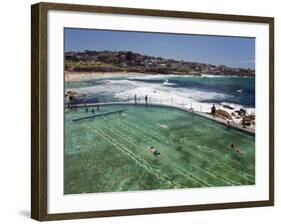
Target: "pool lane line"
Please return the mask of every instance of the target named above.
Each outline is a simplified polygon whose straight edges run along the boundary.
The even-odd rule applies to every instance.
[[[220,176],[220,178],[224,179],[226,182],[232,184],[232,185],[237,184],[238,184],[238,183],[223,176]],[[204,168],[203,171],[208,173],[213,176],[218,177],[218,175],[207,169],[204,170]],[[201,160],[205,161],[207,160],[203,160],[204,159],[200,158],[201,161],[203,161]],[[157,141],[158,144],[162,145],[164,144],[162,144],[158,142]],[[196,165],[191,164],[194,166]],[[202,169],[203,168],[200,168],[198,169]],[[247,181],[249,181],[248,179]]]
[[[147,130],[147,129],[142,128],[139,126],[145,127],[149,127],[149,128],[158,132],[159,131],[150,125],[147,125],[145,126],[139,122],[137,123],[135,120],[135,116],[130,116],[131,120],[130,121],[131,123],[125,122],[131,127],[133,127],[154,136],[167,144],[171,144],[168,142],[160,136],[152,132],[148,131]],[[241,171],[235,170],[233,166],[228,166],[230,165],[225,164],[220,160],[220,167],[229,167],[227,168],[232,170],[232,172],[231,173],[240,178],[241,178],[242,175],[242,179],[246,179],[247,182],[253,183],[255,182],[250,175],[245,172]],[[208,151],[212,150],[216,155],[220,155],[221,154],[226,155],[223,153],[215,149],[208,149]],[[236,163],[239,167],[241,164],[234,160],[229,160],[233,163],[234,167]],[[208,120],[208,122],[210,125],[214,122]],[[237,176],[237,172],[241,173],[240,174],[240,176]],[[206,154],[206,152],[204,149],[203,153]],[[134,123],[137,125],[130,124],[133,123]],[[238,168],[236,167],[236,169],[240,169]],[[202,118],[205,120],[207,119]],[[220,158],[220,156],[218,157]],[[204,161],[206,161],[205,159]]]
[[[190,178],[190,177],[195,180],[199,183],[203,185],[204,186],[211,186],[209,185],[205,182],[204,181],[197,178],[192,175],[187,173],[187,172],[180,173],[178,172],[180,175],[186,176]],[[120,134],[120,132],[116,131],[112,132],[116,134],[118,135],[118,134],[126,140],[126,139],[132,139],[128,137]],[[139,143],[137,144],[134,143],[134,145],[139,146]],[[110,128],[106,128],[109,129],[111,131],[112,131],[112,127]],[[128,140],[127,141],[130,143],[130,141]]]
[[[69,150],[71,151],[65,151],[65,154],[68,155],[73,155],[86,152],[90,151],[88,150],[82,150],[78,151],[74,150]]]
[[[182,173],[176,172],[179,173],[181,175],[187,176],[193,178],[191,179],[195,179],[198,182],[205,186],[212,186],[208,184],[202,180],[199,179],[188,173],[182,169],[181,168]],[[122,133],[117,131],[119,130],[115,129],[116,130],[118,130],[113,132],[116,133],[118,136],[118,134],[126,140],[127,138],[130,139],[132,139],[122,134],[119,133]],[[135,142],[134,145],[139,146],[139,143],[136,144]],[[107,128],[112,131],[112,127],[111,128]],[[197,168],[198,168],[197,166],[193,165],[191,166],[193,166]],[[126,141],[130,142],[129,140]]]
[[[128,149],[116,141],[105,134],[100,130],[98,130],[92,127],[91,125],[87,124],[90,128],[92,128],[95,132],[117,148],[124,153],[142,167],[146,170],[151,174],[157,178],[155,179],[159,179],[165,182],[169,185],[175,187],[173,188],[179,189],[185,187],[185,186],[180,185],[176,184],[171,180],[160,173],[156,174],[155,171],[156,170],[152,170],[144,164],[148,163],[144,160],[143,160],[131,153],[130,153]]]
[[[219,154],[222,153],[222,152],[215,149],[211,149],[214,153],[215,151],[217,155],[218,152]],[[234,160],[231,160],[232,162],[237,164],[239,167],[241,164]],[[149,126],[150,129],[153,129],[159,131],[153,127],[149,125],[146,126]],[[248,169],[250,170],[253,165],[249,164],[248,166],[250,167]],[[144,127],[144,125],[140,123],[138,123],[139,125]],[[151,133],[151,135],[155,135],[156,137],[158,136],[153,133]],[[165,141],[162,137],[158,137],[160,138],[164,141]],[[137,122],[135,121],[131,121],[136,124]],[[142,128],[139,127],[135,127],[140,129]],[[210,123],[213,123],[211,120]],[[205,118],[204,120],[206,120]],[[144,130],[143,128],[142,130]]]
[[[200,187],[206,186],[204,187],[209,187],[213,186],[209,184],[202,180],[187,172],[181,168],[180,169],[182,175],[183,175],[191,178],[202,184],[203,186]]]
[[[254,183],[255,181],[245,172],[238,171],[241,175],[242,173],[242,178],[246,180],[247,182]],[[233,169],[235,168],[229,166],[225,164],[221,165],[219,166],[222,167],[227,167],[227,168],[232,170],[231,174],[232,173],[233,174],[234,173],[237,177],[237,171]],[[217,154],[221,155],[222,154],[218,151],[214,149],[210,149]],[[157,143],[158,144],[163,145],[163,144],[158,142],[155,140],[153,141]],[[203,153],[206,154],[210,154],[204,150]],[[234,162],[238,163],[236,161],[231,160],[229,161]],[[221,164],[224,162],[221,160],[218,160],[222,163]],[[221,177],[227,179],[229,178],[227,178],[223,176]],[[132,132],[135,130],[131,129]],[[166,144],[169,144],[167,141]],[[159,140],[161,141],[164,139]],[[204,161],[206,161],[205,159]],[[239,177],[241,177],[240,175]],[[227,180],[229,181],[231,180]],[[245,177],[246,176],[248,177]]]
[[[229,179],[221,175],[216,174],[216,173],[211,171],[207,168],[203,168],[199,167],[202,171],[203,169],[203,172],[208,173],[214,177],[220,179],[222,179],[227,183],[233,186],[238,186],[242,184],[235,181]],[[224,186],[223,184],[222,186]]]
[[[205,182],[204,181],[199,179],[188,173],[184,171],[183,173],[178,173],[185,176],[187,175],[187,176],[192,178],[193,179],[194,179],[198,182],[206,186],[211,186]],[[196,166],[196,165],[190,164],[197,169],[203,169],[201,168]],[[115,133],[120,134],[118,135],[122,136],[120,133],[122,132],[116,132],[115,130]],[[209,174],[210,175],[214,176],[214,173],[213,175],[210,171]],[[127,137],[123,135],[123,136],[126,140]],[[183,171],[183,170],[181,167],[180,169]],[[112,126],[109,128],[112,129]],[[138,144],[135,146],[139,146]],[[159,144],[158,141],[157,144]],[[206,171],[205,172],[206,174]]]
[[[200,145],[202,148],[199,149],[200,151],[201,152],[208,155],[213,155],[209,153],[213,153],[212,152],[218,156],[218,158],[221,158],[221,154],[222,156],[229,155],[231,154],[227,153],[229,154],[224,154],[224,153],[218,150],[213,148],[209,148],[204,145]],[[230,166],[226,164],[224,166],[228,167],[228,168],[233,170],[238,169],[239,171],[239,166],[240,168],[241,164],[234,160],[230,160],[234,166]],[[252,166],[254,165],[250,165],[246,168],[250,171]],[[245,172],[243,172],[241,173],[245,173],[246,176],[250,175]],[[201,149],[204,148],[204,149],[202,152]],[[221,159],[220,161],[222,161]],[[240,170],[239,172],[241,172]],[[251,178],[250,176],[249,178]]]
[[[203,170],[204,172],[208,172],[210,175],[218,177],[217,176],[217,175],[212,173],[212,172],[206,169],[208,171]],[[221,178],[227,181],[227,183],[229,183],[233,184],[235,182],[226,179],[226,178],[223,177]],[[136,136],[138,136],[134,133],[131,132],[133,132],[132,128],[130,134],[132,134]],[[191,163],[192,166],[197,168],[202,169],[202,168],[196,166],[192,164]],[[159,144],[159,142],[157,142],[157,141],[153,139],[153,141],[157,144]],[[162,145],[161,142],[160,144]],[[202,160],[201,158],[200,160]],[[236,182],[235,184],[237,184]],[[130,132],[130,129],[129,130]]]
[[[204,186],[212,186],[208,184],[202,180],[201,180],[198,178],[197,178],[190,174],[186,172],[176,172],[180,175],[182,175],[189,178],[190,180],[190,178],[194,180],[200,184]],[[126,138],[122,137],[122,134],[121,136],[120,133],[115,131],[115,135],[116,134],[120,136],[126,141]],[[113,131],[109,128],[106,128],[111,131]],[[138,146],[140,145],[136,144],[134,145]],[[128,140],[127,141],[130,143]],[[187,186],[182,186],[185,187]],[[102,127],[104,127],[103,125]],[[168,176],[167,178],[169,178]]]
[[[219,175],[220,178],[225,180],[226,182],[231,184],[232,185],[241,185],[241,184],[236,182],[236,181],[231,180],[226,177]],[[214,177],[214,176],[218,177],[218,174],[215,173],[207,169],[204,170],[203,168],[203,171],[203,172],[208,173]],[[243,175],[242,178],[243,179],[244,179],[248,182],[253,183],[254,181],[250,179],[249,179]],[[208,161],[201,158],[203,157],[200,157],[200,160],[206,161]],[[234,172],[235,176],[237,176],[236,171]],[[164,144],[162,144],[158,142],[157,142],[158,144],[162,145]],[[215,150],[213,151],[217,153],[217,151]],[[225,164],[222,166],[226,166]],[[241,178],[241,176],[238,177]],[[202,169],[202,168],[198,168],[201,169]],[[242,173],[245,174],[247,173]],[[195,166],[194,164],[193,166]],[[233,175],[233,172],[232,173]]]
[[[120,136],[128,142],[136,146],[140,146],[138,145],[140,144],[131,138],[127,136],[126,136],[120,132],[118,132],[118,130],[112,127],[108,127],[105,125],[102,126],[102,127],[109,130],[117,135],[118,135]]]
[[[136,134],[136,130],[131,129],[134,128],[135,128],[140,130],[143,134],[143,136],[145,136],[146,139],[150,138],[153,141],[157,143],[157,141],[151,138],[152,137],[150,136],[154,136],[158,139],[160,139],[168,144],[168,142],[162,137],[161,136],[154,133],[146,130],[142,128],[138,127],[134,125],[130,125],[130,123],[126,121],[124,122],[118,121],[119,124],[124,123],[122,124],[127,124],[127,126],[121,125],[119,126],[126,127],[124,128],[129,129],[135,132]],[[144,134],[145,132],[147,135]],[[107,118],[106,120],[108,120]],[[139,133],[138,131],[137,133]],[[150,137],[148,137],[149,135]]]
[[[191,166],[198,170],[200,170],[204,173],[209,174],[207,175],[211,176],[217,180],[216,178],[219,178],[220,179],[222,184],[231,185],[241,185],[235,181],[231,180],[226,177],[219,175],[212,171],[206,168],[203,168],[199,166],[199,164],[190,163]],[[199,161],[201,161],[205,162],[207,160],[205,160],[200,157],[196,155],[192,152],[188,152]]]
[[[231,184],[232,185],[241,185],[235,181],[231,180],[226,177],[219,175],[220,178],[225,180],[227,182]],[[203,172],[207,173],[212,176],[215,177],[213,176],[217,176],[218,178],[218,174],[215,173],[207,169],[204,170],[203,168]],[[249,180],[248,178],[243,175],[242,178],[243,179],[244,179],[248,182],[252,183],[254,182],[253,180]],[[204,161],[208,162],[208,161],[202,158],[202,157],[198,158],[202,161]],[[214,152],[218,153],[215,149]],[[163,144],[159,143],[157,144],[161,144],[161,145]],[[225,164],[222,166],[226,166]],[[236,176],[238,175],[234,172],[236,175]],[[202,168],[198,168],[201,169],[202,171]],[[238,177],[241,178],[241,176]],[[247,173],[242,173],[245,174]],[[108,120],[107,118],[106,120]],[[144,131],[146,131],[145,129]],[[195,166],[194,164],[193,166]],[[222,167],[221,165],[220,167]]]
[[[132,117],[131,115],[130,123],[134,123],[138,126],[139,125],[145,128],[149,127],[149,129],[153,130],[158,133],[159,130],[157,129],[153,126],[146,123],[144,126],[143,124],[138,121],[140,120],[136,121],[134,116]],[[160,135],[156,134],[157,135],[161,137]],[[147,129],[144,130],[149,131]],[[152,131],[151,133],[153,133]]]
[[[207,119],[211,121],[213,121],[218,124],[226,126],[227,122],[223,119],[218,117],[215,117],[215,118],[210,115],[209,114],[197,111],[189,112],[188,109],[190,108],[186,108],[181,106],[167,104],[149,103],[147,108],[152,107],[172,108],[188,113],[191,113],[199,117]],[[116,102],[96,103],[88,103],[87,105],[88,107],[100,105],[101,106],[119,105],[128,106],[133,106],[131,105],[138,106],[144,106],[147,104],[143,103],[138,103],[137,105],[133,102],[127,102],[121,101],[123,102],[118,101],[120,102]],[[255,136],[255,129],[246,129],[241,126],[241,125],[234,123],[229,123],[228,127],[234,130],[238,130],[241,132],[243,132],[253,136]],[[78,108],[86,106],[83,104],[78,104],[77,106]]]
[[[133,135],[142,140],[146,140],[146,141],[148,144],[149,146],[149,143],[153,142],[156,144],[154,145],[159,145],[159,142],[154,139],[147,136],[143,134],[140,134],[140,132],[136,132],[129,128],[127,128],[124,126],[120,126],[120,127],[123,131],[128,132],[132,135]]]
[[[209,172],[218,177],[224,179],[229,182],[233,184],[240,185],[243,183],[237,183],[237,182],[226,177],[215,173],[211,171],[207,168],[200,168],[206,170],[208,172]],[[191,152],[190,153],[194,155],[194,151],[196,155],[194,156],[205,162],[209,162],[206,159],[202,158],[200,154],[198,156],[198,152],[197,154],[194,150]],[[252,181],[247,179],[246,177],[242,176],[238,176],[239,177],[249,182],[253,182]],[[219,166],[222,168],[223,168],[222,166],[218,165]],[[225,170],[224,168],[223,170]],[[236,175],[237,177],[237,173]]]
[[[131,128],[127,128],[129,127],[122,125],[118,126],[123,130],[128,132],[133,135],[138,137],[138,138],[147,140],[147,142],[151,142],[151,141],[155,143],[155,144],[159,144],[156,140],[143,134],[140,134],[140,132],[137,132]]]
[[[218,155],[225,155],[225,154],[222,154],[224,153],[219,150],[212,148],[208,148],[208,147],[204,145],[200,145],[206,150],[203,150],[207,153],[210,152],[214,152]],[[241,164],[235,160],[231,160],[233,163],[234,166],[236,164],[239,168],[241,165]],[[247,168],[249,171],[253,169],[254,165],[250,164],[248,164]],[[231,155],[232,151],[230,151],[231,153],[226,154],[227,155]],[[232,168],[234,168],[233,166]]]
[[[235,181],[231,180],[226,177],[220,175],[220,177],[226,181],[228,182],[226,183],[231,183],[231,185],[241,185]],[[212,171],[205,169],[207,170],[203,172],[207,172],[214,176],[218,177],[219,176],[215,173],[212,173]],[[159,144],[164,145],[160,143],[155,140],[154,141],[155,142],[159,145]],[[201,156],[200,159],[201,161],[205,161],[207,160],[203,160]],[[248,182],[253,182],[255,181],[249,180],[247,179]],[[134,134],[132,128],[131,130],[131,134]],[[225,164],[222,166],[226,166]],[[232,169],[233,171],[234,173],[234,169]],[[243,174],[247,174],[245,173],[243,172]],[[194,151],[193,149],[190,150]],[[192,154],[191,151],[190,153]],[[223,163],[218,163],[221,164]]]
[[[234,167],[230,166],[227,164],[224,165],[224,166],[231,170],[235,171],[233,172],[237,172],[237,171],[238,170],[238,171],[240,174],[245,174],[243,175],[247,176],[248,179],[254,182],[254,181],[251,176],[247,173],[242,171],[239,171],[239,168],[240,167]],[[206,146],[202,145],[201,145],[204,149],[205,154],[209,154],[209,150],[210,151]],[[231,161],[239,166],[241,166],[241,164],[234,160],[231,160]],[[218,150],[212,149],[211,148],[212,152],[218,152]],[[248,168],[249,170],[250,172],[250,168]],[[228,153],[227,155],[229,155]],[[237,169],[237,170],[234,170],[236,169]]]
[[[210,149],[217,154],[219,154],[220,156],[221,152],[215,149]],[[235,163],[239,165],[240,165],[237,161],[233,160],[230,161],[234,163]],[[160,137],[162,141],[166,142],[166,144],[170,144],[166,141],[161,137]],[[249,167],[250,166],[248,169],[251,169],[252,165],[250,163]],[[153,127],[150,127],[150,129],[153,129]],[[135,123],[138,123],[134,121],[132,121]],[[136,127],[137,128],[141,129],[142,128]],[[150,134],[155,135],[153,133]],[[142,125],[141,123],[140,125]]]
[[[89,127],[93,129],[96,133],[97,134],[99,135],[112,145],[116,147],[117,148],[131,159],[135,161],[138,164],[145,168],[146,170],[150,168],[146,167],[144,167],[142,162],[140,165],[140,161],[141,159],[131,153],[129,149],[128,149],[118,142],[116,141],[112,138],[107,135],[109,134],[104,133],[102,130],[95,128],[92,126],[88,124]],[[149,173],[151,173],[150,171]]]
[[[213,151],[217,152],[217,150],[215,150]],[[201,160],[202,160],[202,159],[201,158]],[[246,173],[245,172],[245,174],[246,174]]]
[[[121,113],[127,110],[117,110],[119,111],[114,111],[102,113],[89,116],[77,118],[75,118],[71,121],[78,121],[87,119],[101,117],[106,116],[118,113]]]
[[[209,148],[204,145],[201,144],[202,148],[204,148],[203,152],[200,147],[199,151],[205,154],[211,155],[213,154],[209,154],[213,152],[214,154],[218,155],[218,158],[221,158],[221,156],[229,155],[231,154],[225,154],[222,152],[218,150],[213,148]],[[232,166],[225,164],[223,165],[233,170],[235,169],[239,169],[240,168],[236,166],[241,166],[241,164],[234,160],[230,160],[233,165],[234,166]],[[251,171],[253,166],[252,164],[248,164],[247,168],[250,172]],[[251,179],[250,175],[245,172],[238,171],[241,173],[244,173],[250,179]],[[186,136],[186,139],[187,137],[189,142],[190,138],[189,140],[189,136]],[[197,140],[194,138],[190,140],[193,140]],[[222,161],[221,159],[218,161]],[[192,137],[194,137],[193,135]],[[236,170],[235,171],[236,173]]]
[[[129,123],[131,122],[126,122],[126,124],[132,128],[135,128],[143,132],[144,133],[146,133],[150,136],[154,136],[167,144],[168,144],[168,141],[165,140],[165,138],[153,132],[149,131],[146,129],[142,128],[137,125],[133,125]]]

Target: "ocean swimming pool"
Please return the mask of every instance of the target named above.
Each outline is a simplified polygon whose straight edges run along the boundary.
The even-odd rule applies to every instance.
[[[90,107],[87,113],[83,107],[76,110],[69,110],[65,111],[65,145],[64,168],[64,194],[108,192],[171,189],[205,187],[251,185],[255,184],[255,137],[224,126],[199,116],[175,108],[165,107],[122,105],[113,105],[111,106],[101,106],[99,112],[95,111],[95,114],[110,112],[120,110],[126,110],[123,112],[74,122],[73,119],[92,115]],[[231,143],[235,143],[244,154],[240,155],[232,151],[230,147]],[[161,153],[157,158],[147,150],[151,146],[155,147]]]

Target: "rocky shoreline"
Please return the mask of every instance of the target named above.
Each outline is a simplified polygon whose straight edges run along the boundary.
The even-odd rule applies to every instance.
[[[212,114],[211,112],[209,113],[208,114],[221,118],[227,121],[236,123],[244,127],[249,127],[254,128],[255,126],[255,114],[250,112],[249,114],[246,109],[242,108],[238,109],[236,109],[226,104],[221,104],[219,109],[215,109],[217,110]]]

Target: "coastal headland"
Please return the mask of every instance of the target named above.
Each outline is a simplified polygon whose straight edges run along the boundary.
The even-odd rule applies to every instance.
[[[160,57],[146,55],[129,51],[104,51],[86,50],[82,52],[65,52],[65,71],[68,72],[97,73],[95,72],[104,73],[112,73],[114,72],[123,73],[127,75],[131,73],[150,74],[165,74],[188,75],[197,75],[199,76],[203,74],[220,75],[255,76],[255,69],[231,67],[224,65],[215,65],[206,63],[183,61],[184,60],[167,59]]]

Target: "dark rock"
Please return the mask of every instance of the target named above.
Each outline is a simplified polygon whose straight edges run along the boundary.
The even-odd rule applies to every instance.
[[[234,108],[228,105],[222,105],[222,107],[228,109],[233,110]]]
[[[240,111],[241,110],[237,110],[233,112],[237,113],[240,117],[242,114]]]
[[[230,114],[226,111],[219,109],[217,111],[216,109],[215,116],[216,116],[220,117],[224,119],[227,119],[232,120],[232,118]]]
[[[246,110],[242,108],[240,110],[241,114],[245,115],[246,114]]]

